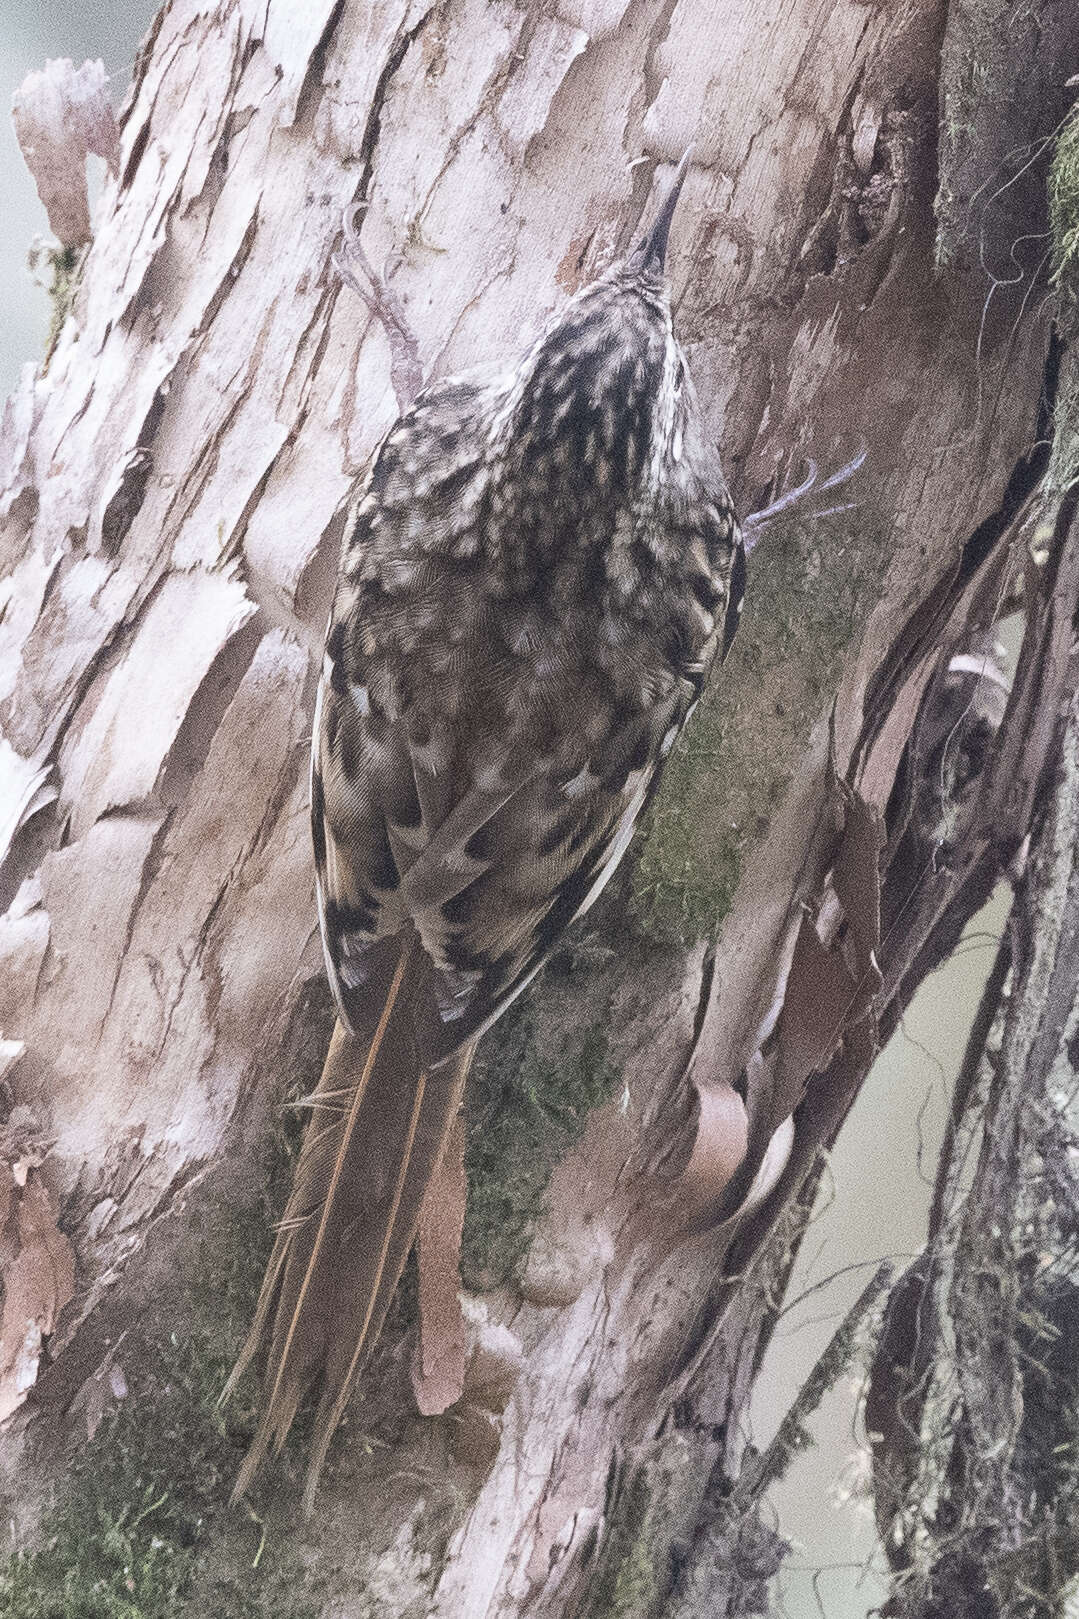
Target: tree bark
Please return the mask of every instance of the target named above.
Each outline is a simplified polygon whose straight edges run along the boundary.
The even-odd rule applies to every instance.
[[[1045,142],[1067,106],[1069,7],[1008,26],[1007,8],[856,0],[747,7],[690,0],[523,4],[177,2],[155,19],[120,118],[120,148],[72,306],[46,365],[27,368],[3,419],[0,710],[4,739],[0,1026],[9,1043],[11,1185],[38,1198],[51,1245],[71,1243],[77,1285],[34,1304],[38,1349],[21,1363],[6,1466],[20,1521],[40,1520],[34,1489],[59,1477],[76,1435],[133,1435],[138,1400],[163,1426],[177,1334],[234,1352],[252,1293],[211,1284],[270,1221],[259,1200],[285,1100],[304,1094],[329,1038],[308,851],[306,756],[314,678],[348,493],[395,414],[393,332],[334,273],[344,209],[364,201],[364,245],[400,302],[426,379],[516,351],[558,303],[628,245],[665,166],[696,142],[670,265],[679,330],[741,511],[765,504],[811,456],[828,469],[865,445],[865,466],[819,521],[783,512],[754,553],[741,638],[675,760],[638,861],[594,929],[563,952],[530,1002],[490,1037],[469,1108],[465,1396],[442,1417],[415,1416],[408,1288],[336,1449],[315,1523],[295,1524],[295,1457],[264,1485],[250,1516],[225,1512],[229,1463],[243,1454],[243,1411],[215,1439],[204,1510],[174,1559],[174,1599],[238,1614],[240,1584],[328,1615],[733,1615],[757,1612],[782,1548],[755,1515],[766,1474],[746,1470],[741,1421],[812,1196],[814,1171],[902,1007],[1038,824],[1061,752],[1079,566],[1067,492],[1040,496],[1071,360],[1017,237],[1044,231]],[[1027,627],[1015,684],[986,674],[985,642],[1002,607],[1021,598]],[[129,1573],[170,1509],[129,1512]],[[963,72],[970,52],[990,65],[981,90]]]

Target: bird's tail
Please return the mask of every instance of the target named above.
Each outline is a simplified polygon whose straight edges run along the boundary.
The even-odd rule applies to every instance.
[[[472,1046],[425,1072],[418,1061],[411,1005],[422,957],[405,945],[397,961],[381,1012],[369,1040],[353,1037],[338,1021],[317,1090],[290,1197],[263,1282],[251,1330],[224,1392],[228,1395],[255,1354],[264,1347],[267,1355],[257,1430],[234,1487],[233,1500],[245,1493],[268,1449],[279,1451],[306,1391],[321,1378],[321,1392],[304,1492],[304,1509],[309,1513],[330,1442],[364,1361],[379,1333],[414,1237],[426,1188],[438,1164],[462,1095],[472,1055]]]

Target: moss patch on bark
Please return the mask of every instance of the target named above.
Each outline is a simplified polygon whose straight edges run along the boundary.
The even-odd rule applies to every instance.
[[[716,670],[699,708],[673,751],[633,872],[633,908],[642,932],[687,941],[710,936],[729,908],[746,854],[763,839],[812,726],[821,717],[848,647],[881,593],[888,552],[886,526],[861,506],[857,531],[846,516],[772,526],[749,560],[745,610],[740,630],[725,665]],[[858,501],[861,492],[852,484],[848,499]]]
[[[191,1263],[193,1280],[160,1316],[147,1309],[116,1348],[114,1393],[90,1440],[76,1453],[34,1549],[14,1555],[0,1572],[1,1619],[163,1619],[209,1611],[219,1619],[312,1619],[318,1609],[306,1598],[286,1541],[251,1506],[228,1507],[229,1494],[254,1424],[253,1381],[225,1411],[218,1399],[250,1319],[272,1233],[262,1206],[239,1213],[206,1238]]]
[[[607,1056],[608,981],[602,964],[589,969],[586,945],[563,953],[548,968],[535,995],[526,995],[507,1012],[481,1044],[466,1096],[468,1198],[462,1248],[462,1272],[466,1285],[482,1290],[505,1281],[527,1249],[534,1225],[543,1211],[545,1191],[555,1167],[581,1137],[589,1111],[609,1099],[617,1075]]]

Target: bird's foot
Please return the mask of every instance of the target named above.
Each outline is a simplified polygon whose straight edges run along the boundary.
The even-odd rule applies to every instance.
[[[851,460],[821,483],[817,483],[819,469],[816,461],[809,459],[807,477],[796,488],[786,491],[765,507],[751,514],[740,523],[746,554],[751,551],[769,525],[778,517],[796,507],[812,493],[817,497],[844,484],[861,468],[867,457],[867,449],[863,446]],[[857,502],[848,502],[819,509],[806,510],[797,514],[807,522],[853,509]]]
[[[423,385],[423,371],[420,359],[418,339],[409,322],[402,301],[389,284],[391,269],[389,262],[381,275],[371,263],[360,239],[360,220],[367,207],[366,201],[346,207],[342,223],[344,244],[342,252],[334,255],[331,262],[340,279],[354,290],[371,314],[381,321],[389,341],[391,380],[399,410],[402,414],[411,406]]]

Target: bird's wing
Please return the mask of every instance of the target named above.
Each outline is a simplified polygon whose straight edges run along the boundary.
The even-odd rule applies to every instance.
[[[431,1021],[425,1043],[429,1060],[439,1060],[488,1026],[538,968],[564,927],[594,901],[627,847],[695,692],[689,681],[677,681],[661,699],[619,720],[595,693],[581,701],[587,724],[575,712],[545,730],[543,745],[516,747],[512,735],[496,748],[452,726],[435,747],[424,726],[419,744],[407,710],[390,723],[368,697],[360,707],[329,669],[321,684],[312,783],[319,907],[328,969],[342,1015],[357,1032],[363,1028],[369,985],[380,968],[384,941],[411,920],[433,965]]]
[[[424,557],[416,536],[437,537],[440,544],[458,541],[467,558],[477,518],[464,486],[483,460],[491,377],[480,371],[426,389],[384,438],[350,515],[314,716],[311,765],[311,811],[318,910],[328,974],[343,1019],[353,1033],[369,1035],[370,1004],[378,1004],[375,979],[391,971],[397,948],[384,946],[406,920],[396,897],[400,879],[455,805],[456,791],[449,764],[451,726],[431,723],[432,693],[424,688],[424,663],[400,643],[398,619],[436,623],[448,658],[459,642],[475,637],[476,604],[461,573],[438,578],[438,589],[424,591]],[[438,684],[443,707],[453,682],[444,678]],[[402,690],[411,677],[418,691]],[[376,647],[373,625],[384,635]]]
[[[464,841],[440,839],[418,859],[403,882],[403,893],[429,946],[444,964],[439,987],[440,1030],[433,1035],[436,1050],[451,1049],[458,1039],[480,1035],[533,977],[566,927],[594,903],[628,847],[691,698],[679,690],[655,706],[611,726],[602,740],[589,749],[576,734],[565,736],[539,763],[534,772],[499,804],[491,803],[483,824]]]

